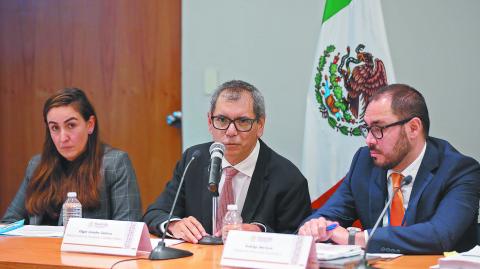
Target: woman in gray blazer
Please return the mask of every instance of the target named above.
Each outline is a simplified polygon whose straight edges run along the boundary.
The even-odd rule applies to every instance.
[[[44,104],[43,114],[46,130],[45,139],[42,153],[32,158],[27,167],[25,177],[14,199],[8,208],[2,220],[4,222],[10,222],[25,219],[28,224],[37,225],[62,225],[61,207],[69,192],[73,191],[77,192],[77,196],[82,205],[83,217],[88,218],[140,221],[142,213],[140,196],[134,170],[127,153],[112,148],[101,143],[99,136],[99,124],[93,107],[82,90],[74,88],[66,88],[51,96]]]

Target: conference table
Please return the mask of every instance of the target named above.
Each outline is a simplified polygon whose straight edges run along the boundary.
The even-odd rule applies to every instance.
[[[206,268],[210,269],[223,268],[220,264],[223,246],[209,246],[186,243],[182,243],[174,246],[175,248],[184,249],[192,252],[193,256],[178,259],[158,261],[152,261],[148,260],[148,254],[144,254],[134,257],[119,256],[65,252],[60,251],[62,238],[7,237],[9,236],[0,236],[0,268],[4,269],[17,268],[37,269],[52,268],[110,268],[114,265],[115,269],[143,268],[147,269],[161,269]],[[374,266],[378,268],[390,269],[407,268],[428,268],[432,265],[437,264],[437,260],[442,256],[430,255],[416,255],[412,256],[403,256],[392,260],[375,262]],[[126,261],[126,259],[138,258],[136,260]],[[125,259],[124,262],[116,263]]]

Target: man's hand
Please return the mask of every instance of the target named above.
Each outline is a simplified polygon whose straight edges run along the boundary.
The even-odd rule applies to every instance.
[[[337,228],[333,230],[330,239],[337,244],[342,245],[346,245],[348,244],[348,240],[349,234],[348,230],[340,226],[337,227]]]
[[[229,231],[233,229],[236,230],[248,231],[257,232],[262,232],[262,230],[258,225],[252,224],[241,224],[241,228],[239,229],[234,227],[237,225],[227,225],[222,228],[222,230],[226,232],[228,234]],[[215,236],[220,237],[222,236],[222,231],[217,231],[217,232],[215,235]]]
[[[334,229],[332,235],[330,239],[336,243],[337,244],[342,245],[346,245],[348,244],[348,240],[349,234],[348,230],[342,227],[336,227],[338,228]],[[358,245],[364,248],[366,243],[365,240],[365,235],[363,231],[362,231],[355,233],[355,245]]]
[[[333,230],[329,231],[326,231],[326,227],[329,225],[336,223],[325,219],[325,218],[321,217],[317,219],[312,219],[308,221],[301,226],[298,233],[300,235],[309,235],[313,236],[315,241],[317,242],[321,242],[329,240],[332,236],[335,231],[341,226],[339,226]],[[348,238],[348,231],[347,233],[347,240]]]
[[[188,242],[192,243],[196,243],[204,236],[208,235],[200,222],[193,216],[189,216],[180,220],[172,221],[169,225],[168,230],[175,238],[182,239]]]

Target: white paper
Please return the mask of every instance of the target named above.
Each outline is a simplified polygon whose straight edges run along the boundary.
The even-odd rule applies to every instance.
[[[318,260],[328,260],[341,258],[355,256],[363,254],[361,247],[356,245],[338,245],[323,243],[316,243],[316,251]]]
[[[463,268],[467,269],[476,268],[474,269],[480,268],[480,246],[476,246],[467,252],[459,253],[458,255],[454,255],[442,258],[439,259],[439,268]]]
[[[480,246],[478,245],[476,246],[470,250],[466,252],[460,253],[460,255],[465,256],[471,256],[480,257]]]
[[[3,234],[6,235],[17,236],[32,237],[62,237],[64,232],[64,227],[62,226],[53,226],[33,225],[26,225]]]
[[[393,259],[398,257],[403,256],[403,254],[385,253],[367,253],[367,258],[371,258],[370,257],[374,258],[389,259]]]

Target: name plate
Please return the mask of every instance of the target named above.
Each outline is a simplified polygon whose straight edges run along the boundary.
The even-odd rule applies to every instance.
[[[302,268],[318,268],[315,247],[312,236],[303,236],[283,234],[239,231],[235,230],[229,231],[227,240],[222,254],[221,265],[225,266],[242,267],[263,269]]]
[[[150,252],[152,249],[147,226],[142,222],[136,222],[98,219],[72,218],[68,222],[64,235],[61,247],[61,251],[95,253],[116,255],[135,256],[140,251]]]

